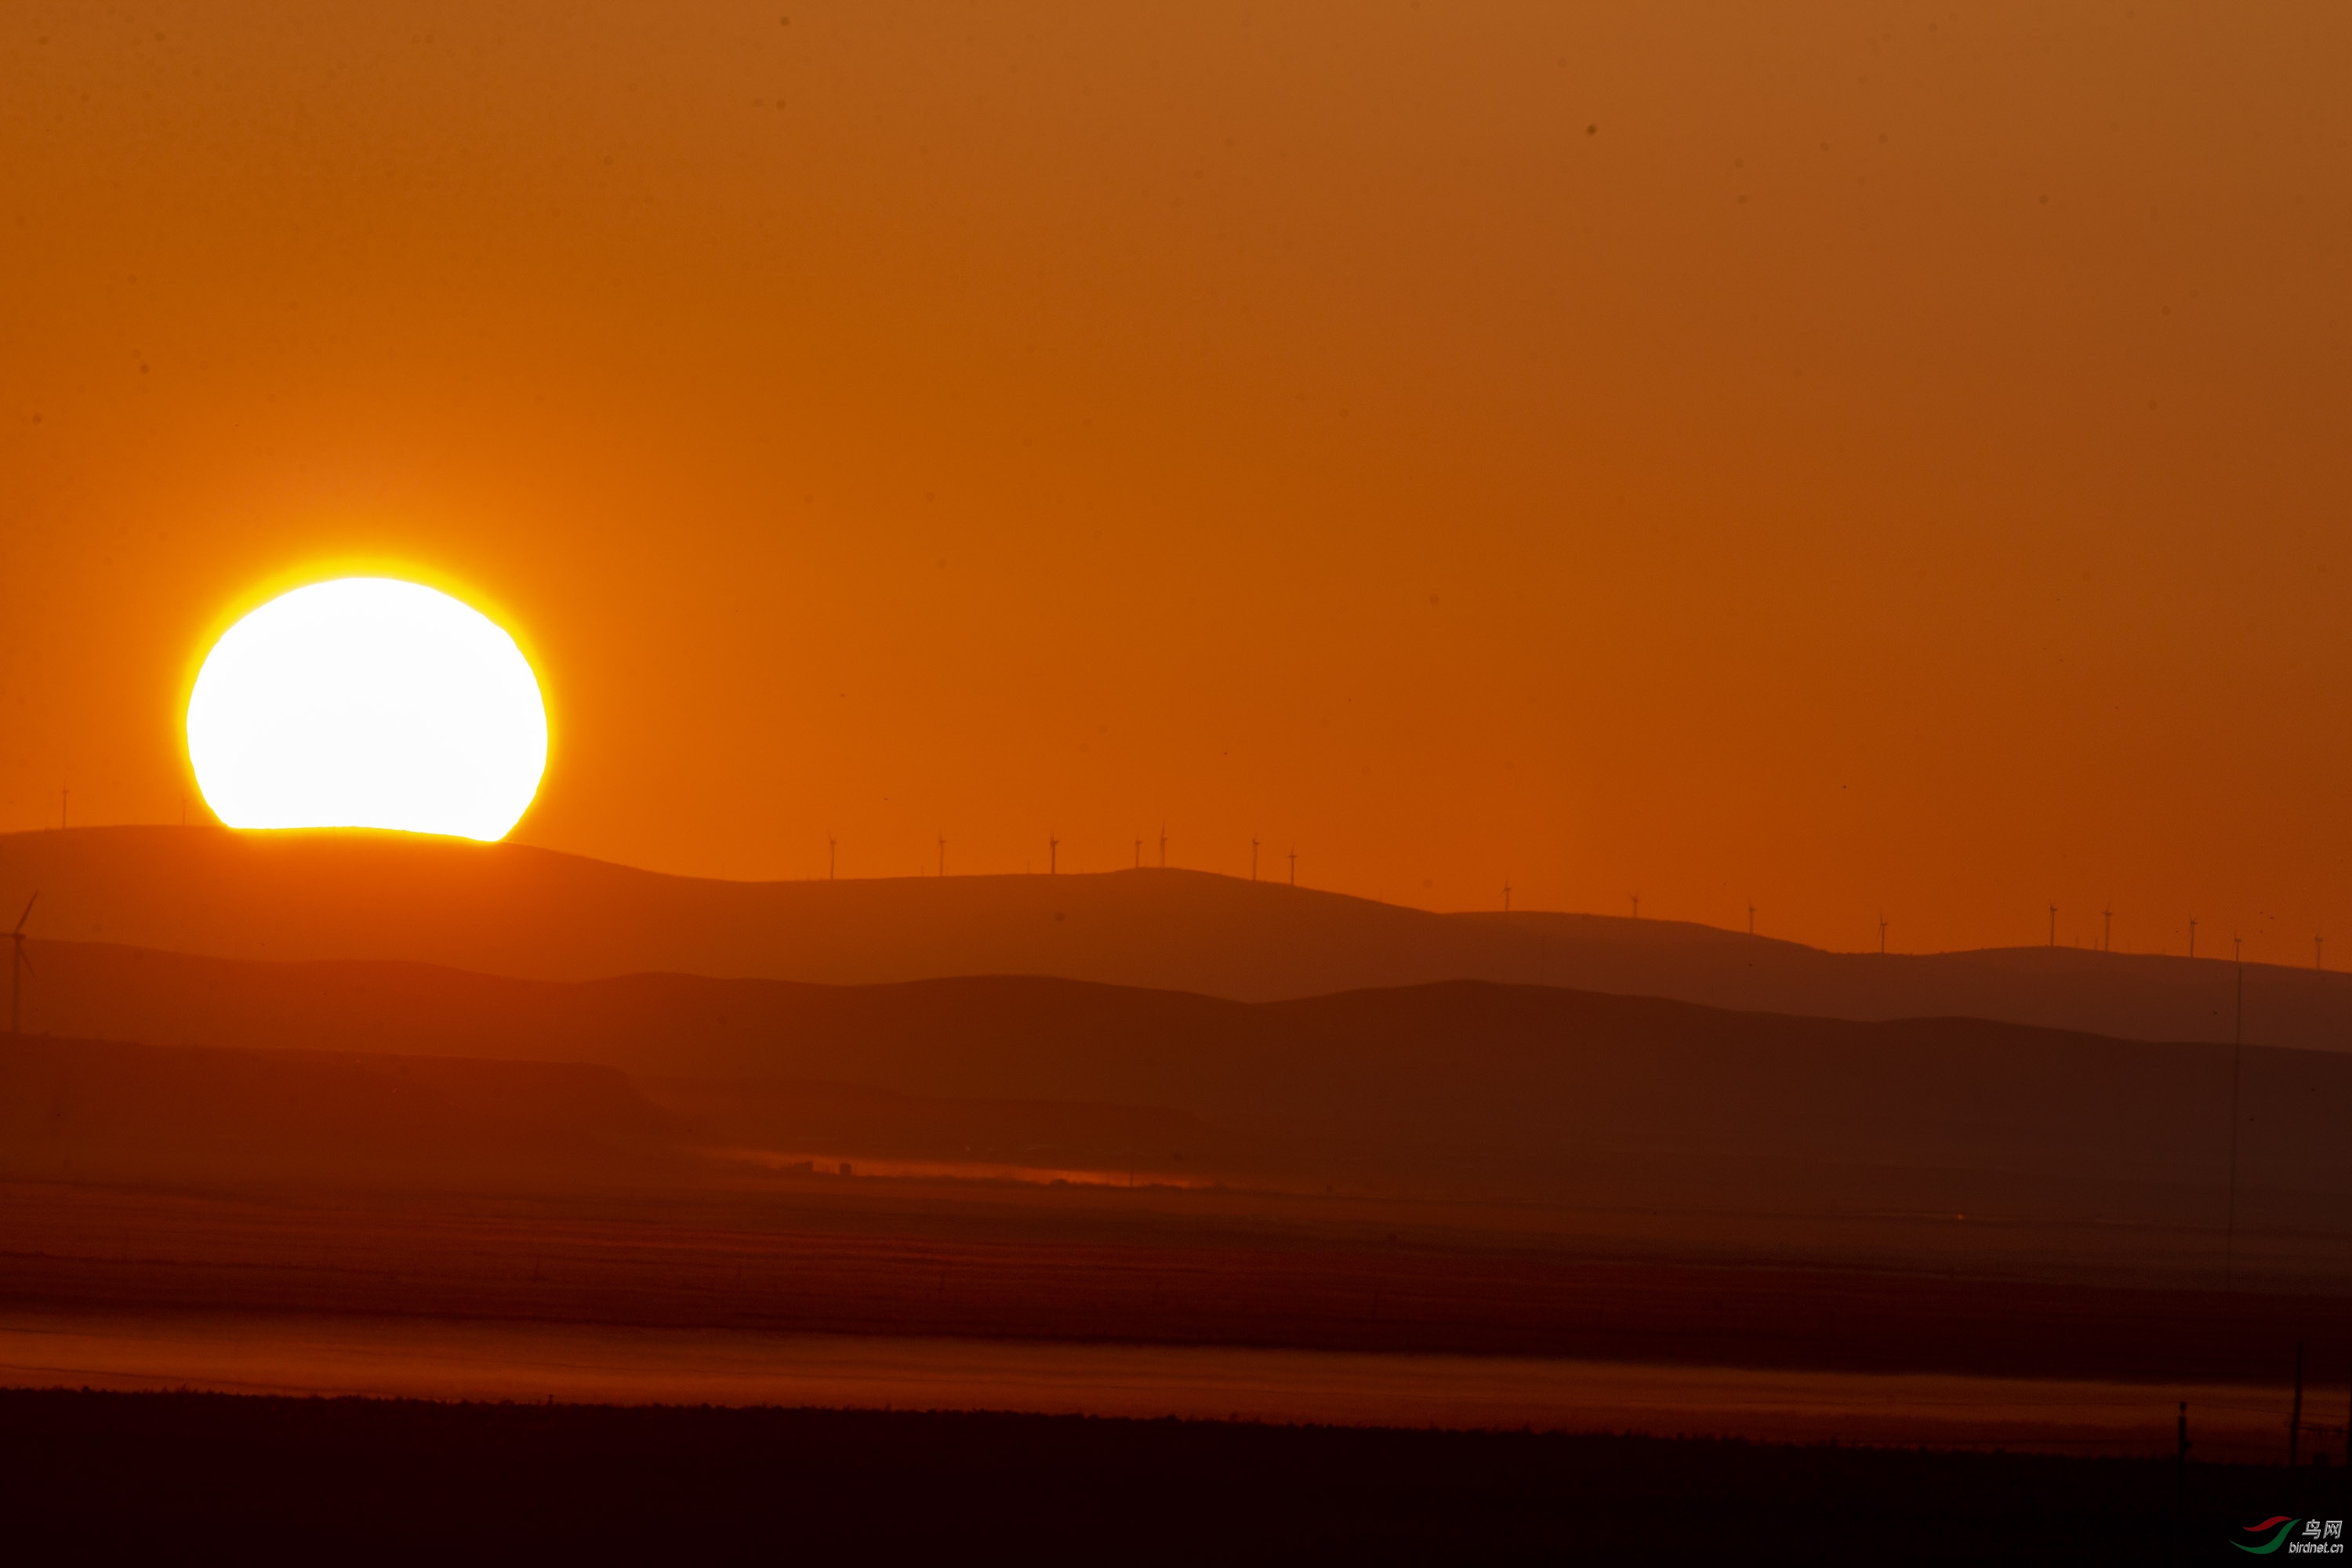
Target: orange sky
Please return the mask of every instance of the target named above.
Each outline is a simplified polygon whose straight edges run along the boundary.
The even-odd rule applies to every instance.
[[[520,839],[655,868],[743,878],[821,874],[830,830],[845,876],[950,871],[1042,869],[1050,830],[1069,869],[1120,866],[1165,820],[1174,863],[1245,872],[1253,832],[1315,884],[1445,909],[1514,903],[1685,917],[1847,947],[1976,945],[2095,935],[2111,901],[2119,948],[2245,932],[2251,955],[2308,963],[2314,931],[2352,932],[2344,597],[2352,481],[2352,15],[2339,5],[74,5],[48,0],[0,14],[0,827],[51,824],[63,783],[79,822],[172,820],[188,783],[177,718],[204,638],[262,587],[320,562],[404,562],[500,614],[540,663],[557,732],[547,785]]]

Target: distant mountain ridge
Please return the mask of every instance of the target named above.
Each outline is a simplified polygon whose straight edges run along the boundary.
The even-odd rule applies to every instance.
[[[2140,1040],[2229,1040],[2237,976],[2230,963],[2039,947],[1925,955],[1839,953],[1686,923],[1567,913],[1440,914],[1331,893],[1190,871],[753,883],[670,877],[538,848],[386,834],[231,832],[216,828],[106,827],[0,835],[0,901],[13,910],[37,888],[34,935],[245,960],[408,960],[522,979],[580,980],[655,972],[856,985],[983,974],[1035,974],[1255,1002],[1462,979],[1664,997],[1728,1009],[1855,1020],[1964,1016]],[[2248,1042],[2326,1050],[2352,1050],[2352,976],[2246,964],[2243,1032]]]

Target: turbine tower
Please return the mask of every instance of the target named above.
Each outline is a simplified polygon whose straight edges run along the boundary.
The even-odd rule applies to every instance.
[[[12,945],[12,958],[11,1014],[10,1033],[12,1037],[21,1034],[21,984],[23,973],[27,966],[24,947],[26,937],[24,928],[38,895],[37,889],[28,900],[15,928],[8,933]]]
[[[837,875],[837,839],[830,833],[827,837],[828,851],[828,879],[835,879]]]
[[[2053,904],[2049,907],[2050,924],[2049,929],[2049,945],[2054,949],[2055,943],[2055,934],[2054,924],[2058,907]]]
[[[1167,864],[1167,851],[1168,837],[1163,824],[1159,835],[1159,862],[1160,868],[1165,868]]]
[[[1058,837],[1054,836],[1049,831],[1049,875],[1057,875],[1057,867]]]
[[[1885,955],[1886,949],[1886,935],[1889,923],[1883,913],[1878,919],[1880,943],[1879,952],[1881,955]]]
[[[1135,840],[1135,859],[1134,864],[1136,868],[1140,868],[1140,852],[1143,846],[1143,837],[1139,834]]]
[[[2189,922],[2189,951],[2188,955],[2192,961],[2195,955],[2195,944],[2198,921],[2193,916]]]
[[[1289,864],[1289,885],[1295,888],[1297,884],[1296,878],[1296,864],[1297,857],[1294,845],[1287,857]]]
[[[1260,841],[1255,835],[1251,841],[1252,857],[1251,865],[1251,879],[1254,883],[1257,879]]]
[[[2103,936],[2101,952],[2111,952],[2112,919],[2112,909],[2103,909]]]
[[[944,878],[944,858],[945,842],[942,829],[938,837],[939,866],[938,876]]]

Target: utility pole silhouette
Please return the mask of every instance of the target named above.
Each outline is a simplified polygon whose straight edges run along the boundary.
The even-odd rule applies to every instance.
[[[2187,1471],[2186,1468],[2189,1446],[2187,1418],[2188,1403],[2180,1400],[2178,1404],[2176,1464],[2176,1529],[2185,1529]]]
[[[1168,837],[1163,822],[1159,837],[1159,862],[1160,868],[1165,868],[1167,864],[1167,850]]]
[[[2054,922],[2058,906],[2051,905],[2049,909],[2050,924],[2049,945],[2054,949],[2055,940]]]
[[[828,849],[828,879],[835,879],[837,876],[837,841],[831,834],[827,836]]]
[[[2225,1293],[2233,1289],[2234,1259],[2234,1226],[2238,1183],[2243,986],[2242,938],[2233,936],[2233,963],[2235,974],[2235,1000],[2233,1018],[2233,1047],[2231,1062],[2228,1203],[2225,1225]]]
[[[2289,1425],[2289,1445],[2288,1468],[2292,1470],[2299,1463],[2299,1456],[2305,1372],[2305,1342],[2299,1340],[2296,1350],[2294,1383]]]
[[[2188,956],[2193,961],[2195,954],[2196,931],[2198,921],[2195,918],[2191,918],[2189,922],[2189,948]]]
[[[1251,841],[1252,857],[1251,863],[1251,879],[1254,883],[1257,879],[1258,870],[1259,840],[1254,836]]]
[[[1297,857],[1295,847],[1288,852],[1287,858],[1289,864],[1289,885],[1295,888],[1296,884],[1296,864]]]
[[[1049,834],[1049,875],[1057,875],[1057,866],[1058,838]]]
[[[2112,909],[2103,910],[2103,930],[2102,952],[2111,951]]]
[[[37,889],[30,898],[16,926],[9,934],[12,944],[10,1033],[12,1037],[21,1034],[21,984],[24,972],[27,965],[24,951],[25,935],[24,927],[38,895]]]

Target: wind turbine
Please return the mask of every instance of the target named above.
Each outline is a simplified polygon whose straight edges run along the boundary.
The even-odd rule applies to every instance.
[[[1160,868],[1165,868],[1167,864],[1167,847],[1168,838],[1163,822],[1159,837],[1159,861]]]
[[[1058,837],[1049,833],[1049,875],[1057,875]]]
[[[837,873],[837,839],[830,833],[827,837],[828,849],[828,879],[835,879]]]
[[[1140,852],[1143,846],[1143,837],[1139,834],[1135,840],[1135,859],[1134,864],[1136,868],[1140,868]]]
[[[12,942],[11,1037],[20,1034],[21,982],[23,973],[27,965],[24,949],[26,938],[24,927],[39,895],[37,890],[30,898],[16,925],[8,934]]]
[[[946,843],[942,829],[938,837],[939,866],[938,876],[944,878],[944,854]]]
[[[1251,869],[1251,879],[1254,883],[1257,879],[1260,841],[1254,836],[1251,842],[1252,854]]]
[[[1296,887],[1296,864],[1297,857],[1295,847],[1288,852],[1289,872],[1289,883],[1292,887]]]

